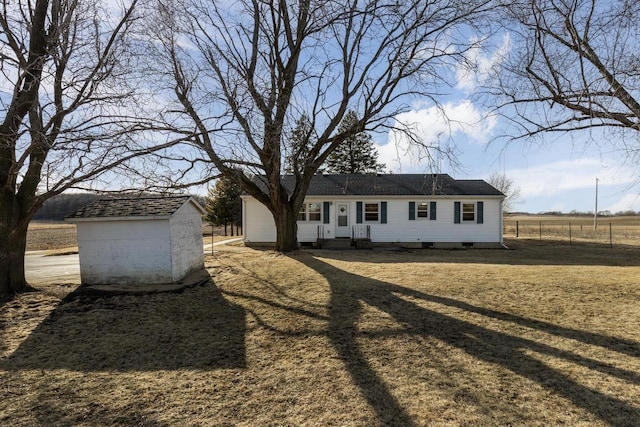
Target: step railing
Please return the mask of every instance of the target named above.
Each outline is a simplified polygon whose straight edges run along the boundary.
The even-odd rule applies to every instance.
[[[352,228],[352,238],[353,240],[362,239],[366,239],[370,240],[371,238],[371,234],[370,225],[353,225]]]

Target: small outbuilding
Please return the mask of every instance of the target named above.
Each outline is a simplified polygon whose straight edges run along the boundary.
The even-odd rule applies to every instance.
[[[66,220],[76,224],[82,285],[104,284],[131,285],[173,283],[178,282],[191,273],[204,268],[204,258],[202,234],[202,216],[206,211],[192,196],[171,196],[167,197],[104,198],[93,202],[75,212]]]

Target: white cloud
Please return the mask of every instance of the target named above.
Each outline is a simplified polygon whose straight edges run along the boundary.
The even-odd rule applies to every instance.
[[[477,44],[466,52],[465,57],[472,66],[472,70],[464,64],[460,64],[456,67],[457,89],[470,93],[479,85],[484,83],[490,78],[492,70],[497,66],[500,65],[511,49],[511,40],[509,34],[507,33],[502,36],[501,44],[489,55],[486,54],[486,49],[476,40],[471,41]]]
[[[411,136],[399,130],[393,130],[389,132],[386,144],[378,145],[379,161],[385,164],[390,172],[400,173],[423,172],[427,170],[431,164],[430,157],[437,157],[438,147],[443,148],[450,145],[454,138],[463,138],[480,143],[486,143],[497,121],[495,116],[487,116],[469,100],[463,100],[456,103],[448,103],[438,107],[433,105],[427,108],[417,109],[400,114],[396,118],[395,126],[399,129],[406,129],[410,132]]]
[[[620,212],[618,211],[636,210],[634,211],[640,210],[640,194],[634,193],[636,194],[629,194],[625,195],[620,199],[614,203],[609,205],[605,205],[602,210],[608,210],[613,213]],[[600,207],[598,210],[601,211]]]
[[[599,178],[599,186],[618,185],[630,185],[636,180],[630,170],[614,165],[607,165],[597,158],[584,158],[582,159],[557,161],[522,169],[505,170],[505,174],[514,181],[514,186],[521,189],[522,198],[533,197],[551,197],[563,192],[591,188],[595,189],[595,179]]]

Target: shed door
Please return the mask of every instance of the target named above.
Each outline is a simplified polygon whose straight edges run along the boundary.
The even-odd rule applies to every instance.
[[[336,203],[336,216],[337,214],[336,223],[336,228],[335,237],[350,237],[349,214],[349,203]]]

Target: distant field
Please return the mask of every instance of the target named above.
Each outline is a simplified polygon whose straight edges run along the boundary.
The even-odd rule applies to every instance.
[[[29,230],[27,236],[27,251],[44,250],[48,250],[77,247],[76,225],[62,222],[38,222],[34,221],[29,226]],[[214,241],[219,241],[227,239],[231,237],[231,227],[228,227],[227,237],[224,234],[224,227],[216,227],[213,229],[214,235]],[[211,243],[211,235],[212,229],[210,225],[203,225],[202,231],[203,233],[203,243],[207,244]]]
[[[514,238],[517,234],[519,238],[530,238],[546,240],[554,240],[570,242],[568,240],[606,244],[629,245],[640,245],[640,216],[598,217],[597,229],[594,229],[594,218],[582,216],[557,216],[535,215],[506,215],[504,219],[504,238]]]
[[[77,241],[76,228],[75,224],[64,223],[32,222],[29,226],[27,237],[27,251],[40,250],[48,250],[65,248],[69,248],[77,246]]]
[[[564,224],[570,222],[577,224],[589,225],[593,226],[594,222],[593,216],[566,216],[544,215],[514,215],[506,214],[504,218],[505,222],[510,221],[537,221],[535,222],[541,221],[546,224]],[[640,216],[598,216],[598,225],[608,224],[610,222],[617,225],[636,226],[640,227]]]

